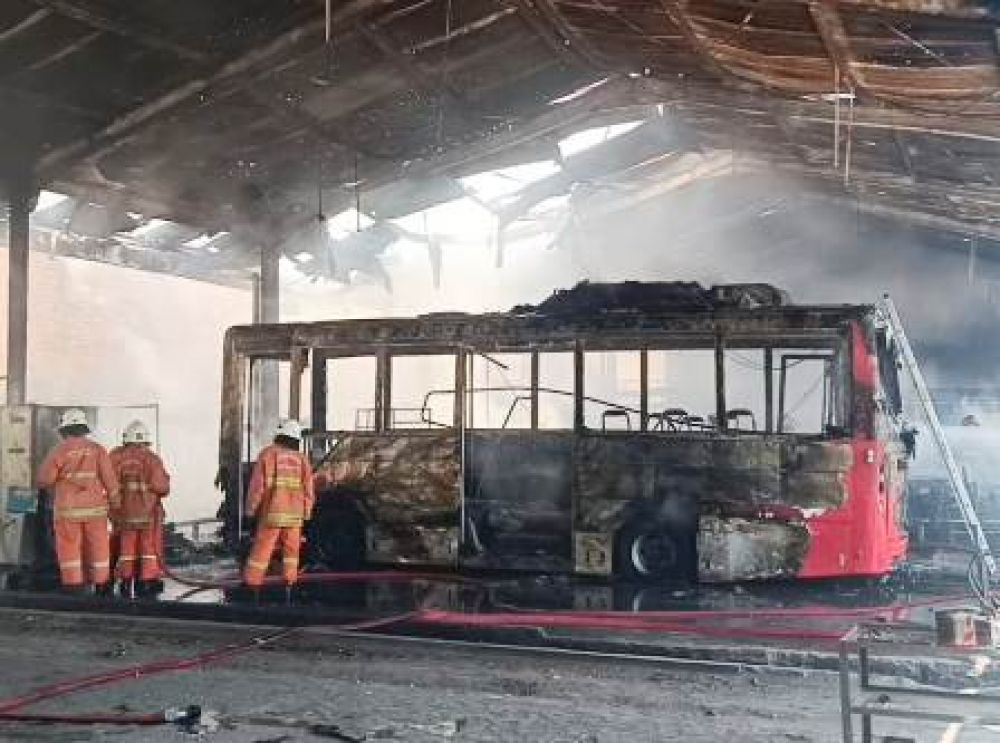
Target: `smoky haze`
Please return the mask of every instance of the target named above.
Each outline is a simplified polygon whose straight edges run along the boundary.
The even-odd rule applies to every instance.
[[[874,301],[886,290],[894,297],[933,386],[979,385],[996,391],[1000,358],[997,305],[987,299],[1000,278],[992,242],[976,245],[977,258],[970,273],[970,243],[959,236],[937,235],[859,216],[856,211],[804,196],[798,184],[780,179],[732,175],[702,180],[624,211],[602,214],[608,194],[599,190],[570,199],[574,217],[558,235],[504,244],[502,253],[489,227],[472,229],[460,239],[439,239],[440,273],[436,281],[429,246],[406,238],[389,246],[380,257],[389,280],[353,273],[352,283],[310,282],[287,259],[282,266],[282,318],[287,321],[412,315],[437,311],[504,311],[518,304],[539,302],[554,291],[584,280],[698,281],[702,283],[767,282],[788,290],[795,302],[849,303]],[[32,255],[28,394],[33,402],[120,405],[158,402],[161,413],[162,450],[176,480],[168,508],[171,519],[213,515],[220,501],[212,485],[216,469],[222,337],[226,327],[249,320],[250,293],[185,280],[67,259]],[[455,206],[446,221],[456,222],[480,208],[471,202]],[[1,263],[0,285],[6,285],[6,262]],[[429,219],[430,232],[448,225]],[[923,454],[929,449],[926,435],[921,441]]]
[[[417,314],[432,311],[502,311],[524,302],[539,302],[553,291],[586,279],[594,281],[698,281],[704,284],[762,282],[785,288],[798,303],[873,303],[886,291],[893,297],[934,384],[997,384],[1000,371],[1000,303],[1000,245],[980,240],[970,280],[970,240],[962,236],[919,231],[859,214],[849,203],[843,206],[804,195],[798,183],[771,177],[732,176],[704,180],[666,197],[613,214],[588,217],[590,207],[601,201],[601,193],[590,195],[577,209],[577,226],[564,231],[554,247],[510,244],[505,247],[502,265],[497,267],[497,249],[486,232],[463,244],[442,242],[440,287],[435,287],[427,247],[411,243],[396,243],[382,257],[393,288],[388,292],[379,280],[359,278],[354,285],[307,283],[287,264],[283,278],[289,288],[282,305],[284,319],[310,319]]]
[[[575,226],[565,230],[554,246],[508,244],[498,267],[497,246],[486,230],[466,243],[441,241],[440,285],[436,288],[427,246],[397,242],[382,257],[393,288],[390,294],[381,280],[360,278],[352,285],[307,284],[288,264],[284,275],[292,288],[283,304],[283,317],[295,319],[406,315],[435,311],[504,311],[519,303],[540,301],[556,289],[569,287],[580,281],[698,281],[704,283],[768,282],[788,291],[797,303],[873,303],[887,291],[896,303],[931,387],[979,386],[997,398],[1000,373],[1000,249],[994,242],[953,234],[937,233],[866,215],[849,201],[835,202],[812,196],[796,181],[770,176],[733,175],[703,180],[667,196],[615,213],[600,215],[603,197],[620,195],[598,192],[570,202],[575,204]],[[967,451],[981,478],[1000,482],[1000,465],[993,472],[992,459],[978,455],[999,439],[996,419],[986,416],[977,432],[965,432],[954,441],[959,459]],[[941,473],[940,461],[927,433],[921,438],[919,472]]]

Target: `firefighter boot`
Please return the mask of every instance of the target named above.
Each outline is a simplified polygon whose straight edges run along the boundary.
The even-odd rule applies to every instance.
[[[138,597],[147,600],[155,600],[157,596],[162,590],[162,582],[154,580],[138,581],[136,588]]]
[[[114,584],[110,581],[94,585],[94,593],[96,597],[103,598],[112,598],[114,595]]]

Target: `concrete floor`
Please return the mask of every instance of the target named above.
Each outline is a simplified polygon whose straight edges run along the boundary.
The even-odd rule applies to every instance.
[[[432,741],[839,741],[839,712],[836,676],[825,672],[764,672],[685,669],[648,662],[545,656],[490,649],[432,645],[382,639],[348,638],[315,629],[268,647],[194,671],[171,673],[77,693],[30,709],[63,712],[150,712],[170,706],[203,705],[220,721],[217,729],[204,734],[204,740],[269,742],[336,740],[314,725],[333,725],[349,735],[368,740]],[[0,612],[0,696],[9,697],[50,682],[169,657],[179,657],[268,633],[263,629],[147,619],[99,618],[7,610]],[[0,723],[0,740],[128,740],[179,741],[191,738],[173,727],[144,728],[46,726]],[[880,730],[920,741],[939,741],[943,727],[900,725]],[[996,739],[961,737],[962,741]]]

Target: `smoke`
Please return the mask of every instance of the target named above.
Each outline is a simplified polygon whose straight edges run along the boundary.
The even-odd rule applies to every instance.
[[[797,303],[873,303],[888,291],[895,301],[926,376],[933,388],[976,387],[985,395],[1000,399],[1000,305],[995,301],[1000,280],[1000,253],[994,243],[920,229],[866,215],[855,203],[808,196],[810,189],[789,178],[735,173],[699,181],[653,200],[608,214],[607,202],[613,194],[599,190],[569,200],[570,213],[551,250],[552,237],[507,244],[503,264],[497,267],[495,242],[487,226],[473,230],[461,240],[441,241],[440,285],[435,285],[425,245],[400,240],[385,251],[382,261],[392,281],[393,293],[387,293],[378,281],[359,277],[356,284],[308,284],[286,263],[284,276],[291,289],[282,305],[283,318],[303,320],[414,315],[439,311],[504,311],[519,303],[541,301],[555,289],[569,287],[582,279],[599,280],[698,281],[704,283],[768,282],[786,290]],[[976,452],[994,451],[999,421],[984,415],[980,429],[959,432],[954,444],[983,478],[1000,478]],[[921,465],[927,471],[941,471],[927,432],[921,439]]]
[[[565,212],[548,233],[518,240],[526,225],[513,225],[508,242],[498,246],[494,221],[473,203],[456,204],[426,222],[439,263],[431,260],[427,243],[406,235],[379,252],[388,279],[350,270],[339,281],[313,283],[289,261],[282,261],[282,318],[287,321],[416,315],[429,312],[489,312],[540,300],[583,279],[771,283],[789,291],[796,302],[844,303],[873,302],[886,290],[894,297],[933,387],[974,385],[998,398],[1000,355],[997,332],[998,310],[986,293],[1000,278],[992,244],[979,244],[970,282],[970,245],[961,237],[929,233],[858,215],[857,209],[802,196],[800,184],[783,179],[735,174],[704,179],[616,213],[608,210],[609,192],[593,188],[565,200]],[[29,394],[36,402],[123,405],[160,402],[163,454],[175,473],[176,488],[168,507],[172,519],[213,514],[219,500],[212,487],[216,463],[222,335],[227,326],[246,322],[251,312],[249,293],[113,267],[33,255]],[[984,416],[978,435],[996,431],[997,420]],[[922,455],[931,448],[926,434],[921,441]],[[414,231],[424,230],[425,220],[416,220]],[[347,250],[344,265],[356,257]]]
[[[872,303],[887,291],[894,299],[933,385],[999,384],[1000,344],[994,342],[1000,307],[987,294],[1000,280],[1000,250],[992,243],[979,244],[970,281],[970,241],[961,236],[923,231],[868,217],[849,202],[834,202],[806,196],[802,183],[773,176],[736,174],[703,180],[665,196],[611,214],[599,214],[611,194],[601,190],[571,201],[573,227],[560,233],[553,249],[543,248],[552,238],[506,244],[502,265],[497,266],[495,242],[487,225],[473,230],[460,241],[441,241],[440,287],[436,288],[425,245],[402,240],[387,248],[382,260],[394,288],[390,294],[378,282],[358,277],[358,284],[306,284],[290,264],[283,275],[293,288],[282,307],[283,317],[297,319],[406,315],[435,311],[502,311],[522,302],[535,302],[584,278],[596,281],[647,280],[651,281],[692,280],[704,283],[767,282],[788,290],[798,303]]]

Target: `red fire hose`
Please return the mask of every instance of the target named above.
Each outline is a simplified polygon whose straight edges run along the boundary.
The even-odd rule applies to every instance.
[[[151,725],[183,721],[201,713],[196,707],[190,707],[185,710],[170,709],[154,713],[131,715],[112,715],[104,713],[66,714],[23,712],[25,707],[84,690],[171,672],[189,670],[243,654],[275,643],[302,631],[302,627],[282,630],[241,643],[230,644],[186,658],[161,660],[45,685],[19,696],[0,700],[0,721],[49,723]],[[363,631],[405,621],[413,617],[413,612],[400,615],[332,626],[340,631]]]

